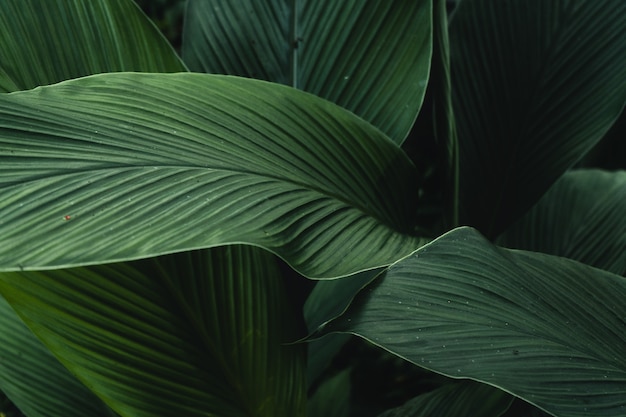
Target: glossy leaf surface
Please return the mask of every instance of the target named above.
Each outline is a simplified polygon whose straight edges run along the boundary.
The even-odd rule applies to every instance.
[[[0,270],[62,267],[140,258],[189,249],[242,242],[268,247],[306,275],[338,276],[390,263],[418,247],[422,241],[410,235],[415,204],[412,179],[416,169],[401,150],[379,131],[343,109],[316,97],[285,86],[242,78],[200,74],[121,74],[103,74],[28,91],[0,96],[0,195],[4,203],[0,210],[0,234],[6,243],[0,250]]]
[[[623,301],[626,296],[626,282],[622,277],[567,259],[531,252],[506,250],[493,245],[470,227],[453,230],[390,267],[386,274],[362,291],[345,313],[322,330],[321,334],[334,331],[354,333],[422,367],[455,378],[469,378],[498,387],[556,415],[566,417],[623,416],[626,411],[626,361],[623,354],[626,338],[626,306]]]

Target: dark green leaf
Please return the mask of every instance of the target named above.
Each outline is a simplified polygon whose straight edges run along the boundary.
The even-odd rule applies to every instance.
[[[63,366],[23,323],[3,297],[0,296],[0,388],[23,413],[29,417],[48,417],[52,416],[75,417],[113,417],[112,411],[107,407]]]
[[[497,417],[504,413],[511,404],[513,397],[501,391],[487,385],[471,381],[463,381],[447,384],[435,390],[412,399],[402,406],[383,413],[378,417],[457,417],[461,416],[484,417]]]
[[[460,228],[446,234],[390,267],[387,273],[361,292],[345,313],[326,327],[321,334],[334,331],[355,333],[420,366],[448,376],[482,381],[511,393],[558,416],[567,417],[618,417],[626,414],[626,360],[623,353],[626,342],[626,280],[619,276],[567,259],[543,254],[497,248],[471,228]]]
[[[310,399],[307,408],[307,417],[348,417],[350,412],[350,398],[351,386],[350,369],[345,369],[322,383]]]
[[[599,141],[622,111],[626,98],[624,83],[626,77],[625,28],[626,2],[611,0],[586,1],[582,0],[510,0],[504,1],[482,0],[461,1],[451,23],[450,36],[455,114],[458,128],[460,151],[461,223],[475,226],[489,237],[494,238],[532,206],[555,181]]]
[[[401,143],[408,133],[421,106],[428,78],[432,49],[432,0],[421,0],[397,2],[383,2],[376,0],[320,0],[308,1],[276,0],[266,1],[244,0],[190,0],[187,8],[183,44],[183,58],[193,71],[245,76],[292,85],[332,101],[352,111],[381,129],[397,143]]]
[[[284,285],[274,257],[256,247],[230,246],[223,248],[191,252],[134,262],[38,272],[18,272],[0,273],[0,291],[30,327],[65,365],[96,394],[123,417],[174,416],[268,417],[304,415],[305,398],[304,345],[284,344],[295,339],[295,316],[288,306]]]
[[[508,247],[541,252],[566,257],[621,275],[626,274],[626,171],[608,172],[597,170],[576,170],[567,173],[558,181],[526,215],[499,237],[498,244]]]
[[[178,72],[187,70],[172,48],[153,25],[131,0],[2,0],[0,6],[0,92],[24,90],[65,80],[98,73],[119,71]]]

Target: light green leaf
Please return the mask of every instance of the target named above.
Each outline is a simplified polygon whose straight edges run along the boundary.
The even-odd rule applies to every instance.
[[[460,2],[451,22],[450,33],[454,103],[460,147],[460,161],[461,223],[474,226],[493,239],[527,211],[556,180],[600,140],[620,114],[626,100],[626,55],[624,51],[624,16],[626,12],[626,2],[611,0],[584,1],[580,0],[513,0],[509,1],[470,0]]]
[[[23,413],[30,417],[48,417],[52,416],[75,417],[109,417],[115,414],[81,383],[62,365],[22,322],[4,298],[0,296],[0,388]]]
[[[52,1],[30,0],[2,0],[0,6],[0,92],[6,92],[30,89],[37,86],[51,84],[65,80],[104,72],[127,71],[162,72],[177,72],[187,70],[167,41],[132,0],[74,0]]]
[[[284,284],[274,257],[255,247],[231,246],[223,248],[191,252],[134,262],[41,272],[12,272],[0,274],[0,291],[23,319],[64,364],[112,408],[123,417],[172,416],[301,416],[304,412],[305,398],[304,345],[284,344],[295,339],[295,314],[288,308]]]
[[[388,264],[417,248],[422,241],[412,234],[411,216],[415,209],[414,188],[415,168],[400,149],[375,128],[341,108],[316,97],[285,86],[242,78],[201,74],[145,74],[125,73],[97,75],[29,91],[0,95],[0,234],[4,243],[0,249],[0,271],[73,266],[139,258],[195,248],[243,242],[270,248],[307,276],[339,276]]]
[[[334,331],[354,333],[424,368],[455,378],[468,378],[498,387],[556,415],[564,417],[623,416],[626,412],[626,360],[623,355],[626,344],[626,280],[619,276],[567,259],[538,253],[508,250],[494,246],[472,229],[460,228],[446,234],[390,267],[387,272],[358,295],[345,313],[322,330],[321,334]]]
[[[432,0],[422,0],[398,2],[382,2],[375,0],[322,0],[308,1],[278,0],[266,1],[244,0],[190,0],[186,11],[182,52],[185,61],[193,71],[244,76],[292,85],[332,101],[352,111],[381,129],[397,143],[401,143],[407,135],[421,106],[427,84],[432,50]]]
[[[608,172],[597,170],[576,170],[567,173],[558,181],[526,215],[499,237],[498,244],[503,246],[552,254],[569,258],[621,275],[626,274],[626,171]]]
[[[487,385],[469,381],[459,381],[461,382],[450,383],[413,399],[402,406],[385,412],[377,417],[457,417],[461,416],[484,417],[497,417],[503,414],[509,407],[512,401],[513,397],[501,391]]]

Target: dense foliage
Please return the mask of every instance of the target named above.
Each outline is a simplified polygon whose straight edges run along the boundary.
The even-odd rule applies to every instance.
[[[132,0],[0,1],[0,304],[0,389],[4,394],[0,416],[234,416],[622,416],[626,414],[626,164],[623,113],[626,97],[626,3],[618,0],[462,0],[449,17],[445,0],[380,1],[195,0],[140,2],[156,24]]]

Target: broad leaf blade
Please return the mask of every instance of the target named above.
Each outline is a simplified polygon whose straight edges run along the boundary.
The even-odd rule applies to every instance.
[[[507,250],[495,247],[471,228],[461,228],[448,233],[390,267],[386,275],[360,293],[344,315],[332,322],[323,332],[339,331],[355,333],[420,366],[456,378],[469,378],[496,386],[556,415],[566,417],[623,416],[626,411],[626,361],[624,357],[626,319],[626,282],[622,277],[566,259],[537,253]]]
[[[244,76],[292,85],[332,101],[352,111],[381,129],[397,143],[401,143],[408,133],[421,106],[428,78],[432,49],[432,0],[424,0],[399,2],[314,0],[298,2],[283,0],[263,1],[191,0],[187,8],[182,52],[185,61],[193,71]]]
[[[385,412],[377,417],[456,417],[461,416],[484,417],[496,417],[502,415],[511,404],[513,397],[492,387],[471,381],[461,381],[447,384],[430,392],[421,395],[409,401],[404,405]]]
[[[103,74],[0,97],[0,195],[4,204],[0,207],[1,269],[13,270],[69,266],[139,258],[189,249],[242,242],[263,246],[277,253],[306,275],[337,276],[388,264],[418,247],[422,240],[411,236],[411,216],[415,209],[413,182],[415,168],[403,153],[379,131],[336,105],[291,88],[249,79],[201,74],[121,74]]]
[[[80,417],[88,416],[99,417],[113,417],[112,411],[107,407],[66,369],[34,335],[19,318],[4,298],[0,296],[0,388],[23,413],[30,417],[45,417],[49,416]]]
[[[610,0],[586,1],[568,1],[521,0],[507,1],[474,0],[460,2],[451,22],[450,33],[454,102],[460,148],[461,223],[473,225],[491,238],[496,236],[534,204],[555,181],[599,141],[620,114],[626,100],[626,55],[624,51],[624,16],[626,12],[626,2]]]
[[[177,72],[187,70],[167,41],[131,0],[75,0],[53,1],[27,0],[3,0],[0,5],[0,91],[5,92],[30,89],[37,86],[51,84],[65,80],[105,72],[128,71],[161,72]]]
[[[294,314],[288,309],[284,285],[274,257],[258,248],[236,246],[179,254],[133,262],[54,271],[0,273],[0,290],[25,321],[64,364],[123,417],[171,415],[200,416],[299,416],[304,414],[305,394],[304,345],[285,345],[296,337]]]
[[[536,251],[566,257],[621,275],[626,273],[626,171],[608,172],[597,170],[575,170],[567,173],[558,181],[526,215],[499,237],[498,244],[512,248]]]

